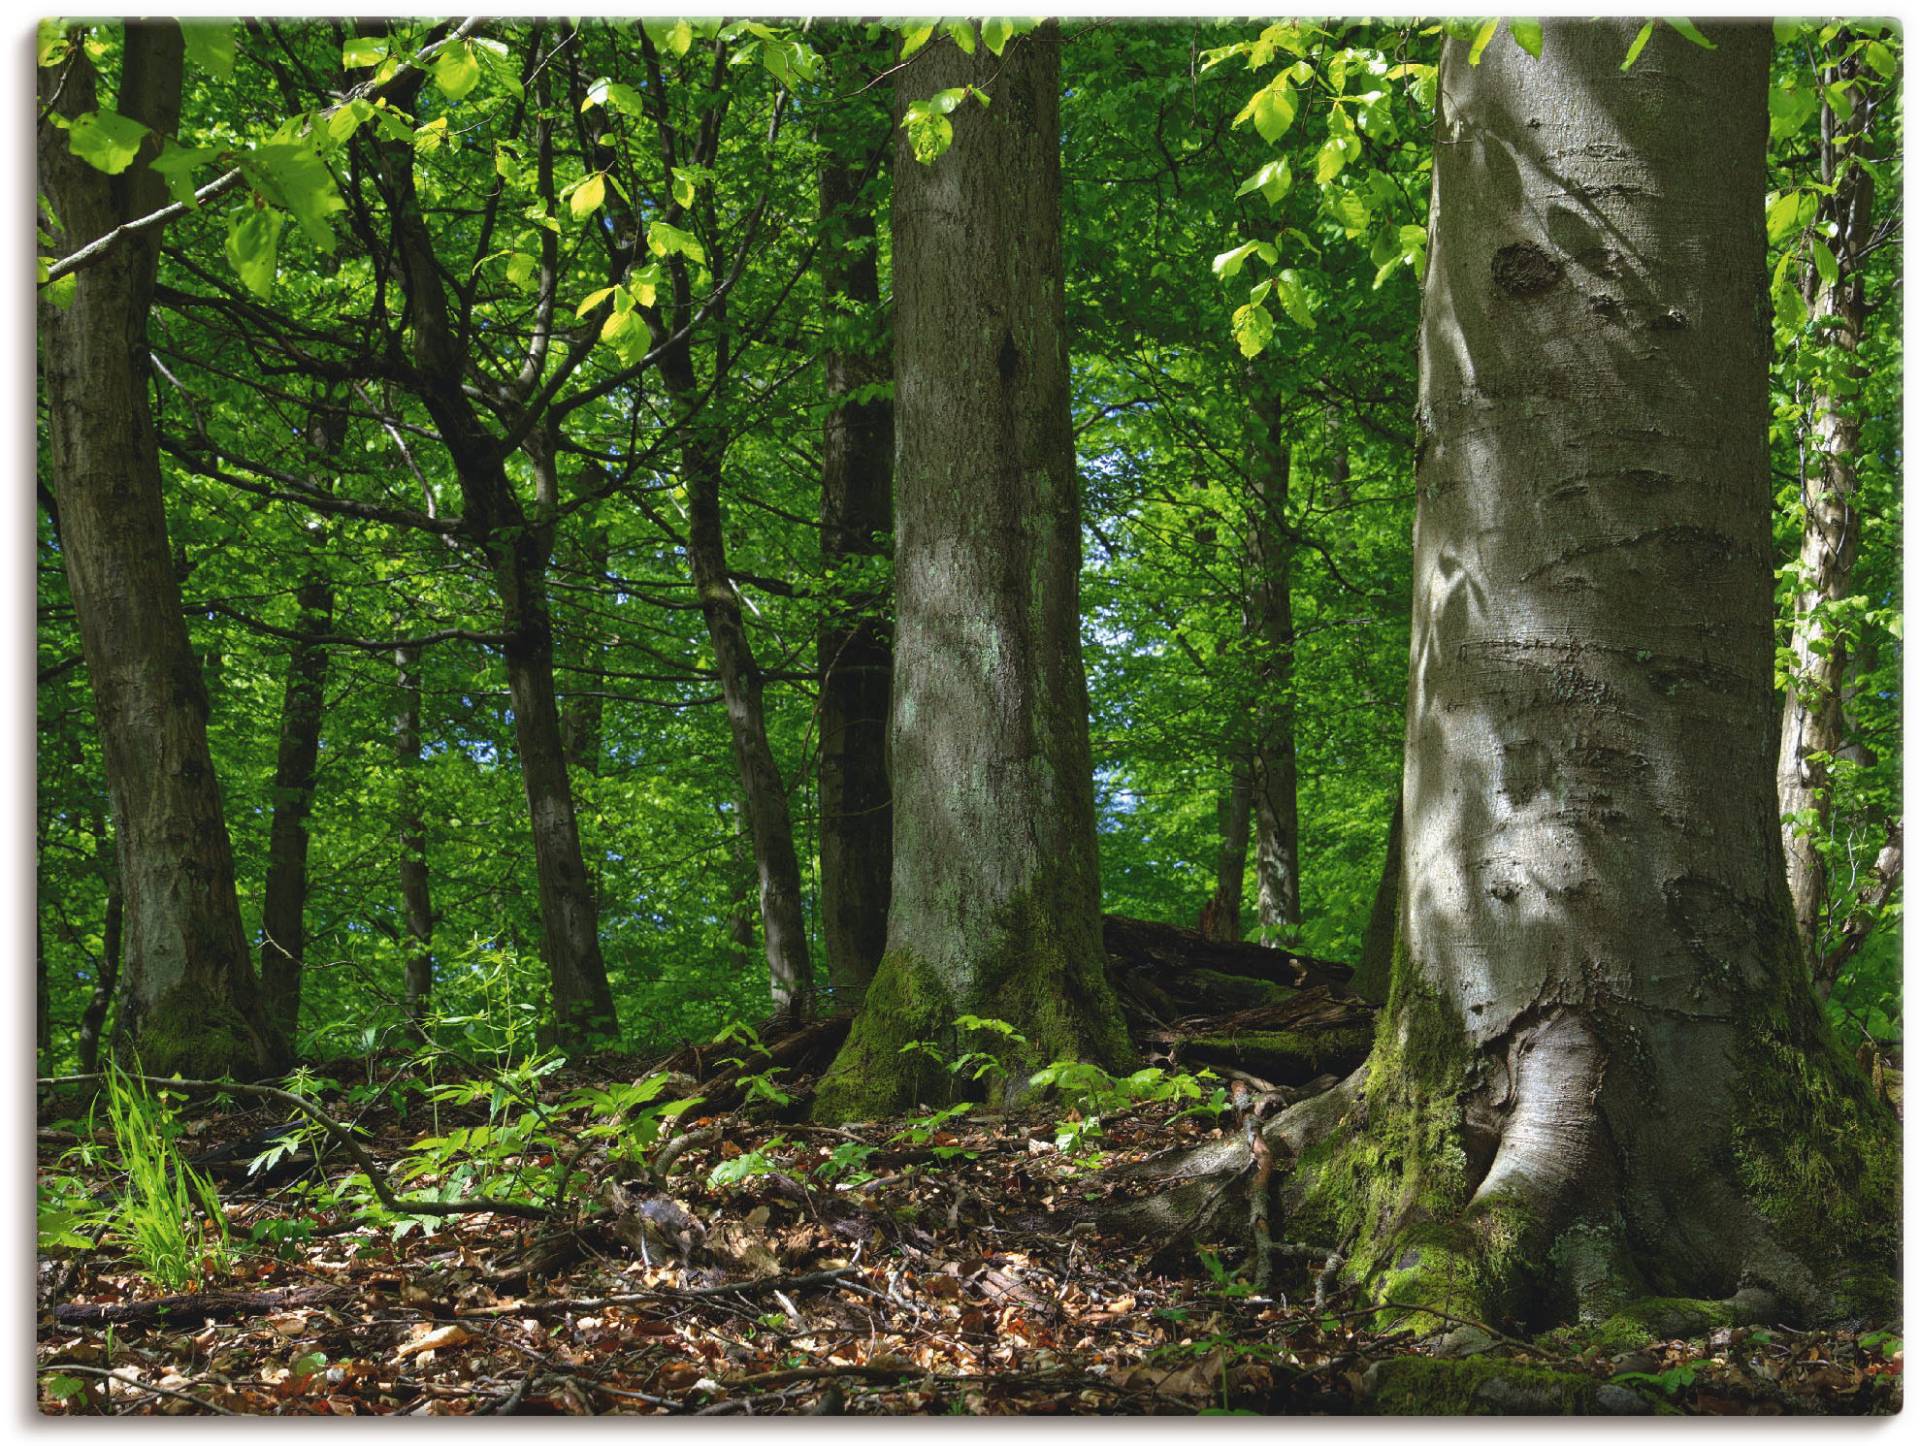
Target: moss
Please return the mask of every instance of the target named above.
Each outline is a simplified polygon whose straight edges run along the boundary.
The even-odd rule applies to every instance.
[[[1687,1298],[1650,1297],[1641,1299],[1610,1317],[1592,1333],[1588,1345],[1605,1355],[1618,1355],[1662,1340],[1704,1338],[1711,1330],[1735,1324],[1735,1313],[1728,1302]]]
[[[1175,980],[1168,981],[1184,996],[1196,994],[1217,1012],[1233,1009],[1252,1008],[1283,1003],[1301,992],[1296,988],[1267,980],[1206,969],[1192,969],[1181,972]]]
[[[262,1020],[250,1019],[225,996],[183,983],[138,1015],[131,1050],[143,1072],[161,1076],[176,1075],[188,1079],[255,1079],[277,1070],[285,1049]]]
[[[1653,1411],[1653,1403],[1621,1387],[1611,1387],[1589,1376],[1485,1356],[1454,1360],[1407,1355],[1380,1361],[1368,1373],[1369,1405],[1376,1414],[1390,1415],[1617,1414],[1625,1410]]]
[[[873,1120],[921,1105],[941,1106],[965,1098],[1009,1102],[1023,1092],[1033,1071],[1058,1059],[1090,1061],[1118,1073],[1129,1067],[1134,1055],[1120,1007],[1108,980],[1096,922],[1091,931],[1063,927],[1051,902],[1065,893],[1044,875],[1030,894],[1002,911],[989,935],[999,943],[987,957],[972,963],[963,980],[949,982],[907,950],[890,951],[882,960],[849,1037],[816,1090],[812,1115],[821,1121]],[[973,1050],[995,1054],[1003,1068],[980,1082],[956,1076],[923,1054],[900,1051],[915,1040],[930,1043],[949,1061]],[[956,1029],[953,1020],[966,1013],[1007,1021],[1026,1039],[1020,1045],[986,1031]]]
[[[1827,1293],[1820,1315],[1856,1315],[1862,1306],[1898,1310],[1898,1287],[1886,1289],[1897,1268],[1902,1214],[1902,1168],[1899,1124],[1859,1067],[1839,1049],[1803,977],[1791,976],[1776,999],[1753,1010],[1746,1022],[1738,1110],[1733,1129],[1733,1154],[1740,1188],[1779,1242],[1813,1271]]]
[[[1326,1073],[1344,1074],[1365,1058],[1372,1041],[1372,1028],[1362,1025],[1314,1033],[1293,1031],[1256,1031],[1194,1037],[1182,1043],[1182,1056],[1198,1061],[1235,1065],[1274,1083],[1299,1084]]]

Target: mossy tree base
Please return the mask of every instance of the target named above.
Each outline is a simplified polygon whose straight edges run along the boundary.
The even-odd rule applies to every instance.
[[[288,1061],[287,1043],[258,1012],[251,1016],[223,996],[184,985],[173,990],[138,1016],[129,1048],[129,1064],[136,1062],[142,1072],[155,1076],[213,1080],[223,1079],[254,1080],[280,1072]]]
[[[1366,1375],[1366,1403],[1371,1410],[1382,1415],[1641,1415],[1671,1413],[1670,1409],[1627,1387],[1603,1382],[1590,1376],[1501,1359],[1475,1358],[1457,1360],[1405,1355],[1376,1363]]]

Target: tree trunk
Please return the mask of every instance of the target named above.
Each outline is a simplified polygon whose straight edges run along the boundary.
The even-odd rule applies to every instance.
[[[1009,44],[1003,56],[964,55],[946,39],[927,46],[896,77],[896,105],[965,83],[990,89],[990,109],[971,103],[954,115],[952,148],[928,166],[914,159],[904,130],[896,130],[893,203],[896,413],[896,641],[891,741],[895,852],[887,951],[846,1045],[819,1086],[815,1111],[825,1118],[871,1117],[950,1096],[961,1082],[899,1047],[923,1039],[949,1050],[993,1046],[1006,1069],[984,1085],[1004,1097],[1019,1093],[1032,1066],[1067,1057],[1119,1067],[1131,1051],[1103,961],[1086,687],[1078,637],[1079,504],[1068,402],[1059,192],[1059,31],[1052,24]],[[1025,1036],[1025,1045],[955,1027],[963,1013],[1006,1020]]]
[[[1392,959],[1399,909],[1404,814],[1400,792],[1396,789],[1382,868],[1363,939],[1361,958],[1355,972],[1353,987],[1362,997],[1375,1004],[1384,1003],[1391,976]]]
[[[823,619],[817,641],[821,675],[819,792],[822,931],[834,1008],[859,1006],[885,948],[892,859],[892,815],[885,749],[893,663],[883,586],[864,584],[847,591],[833,590],[833,611]],[[820,183],[824,243],[820,251],[828,337],[822,487],[822,560],[830,581],[869,574],[846,566],[851,559],[885,556],[893,524],[892,489],[893,417],[890,399],[854,395],[889,379],[880,301],[874,198],[859,185],[866,157],[887,144],[888,117],[881,106],[847,103],[842,122],[822,138],[831,146]]]
[[[1804,528],[1798,557],[1804,586],[1794,595],[1790,678],[1782,721],[1777,776],[1790,888],[1797,928],[1814,970],[1816,990],[1824,999],[1835,981],[1821,966],[1826,954],[1822,932],[1828,893],[1827,868],[1818,847],[1830,830],[1832,807],[1830,762],[1848,742],[1842,692],[1849,659],[1846,630],[1833,626],[1833,607],[1848,595],[1859,549],[1861,519],[1855,507],[1861,420],[1857,404],[1836,388],[1816,386],[1812,398],[1812,465],[1803,481]],[[1831,224],[1837,279],[1829,286],[1809,267],[1810,310],[1820,343],[1835,350],[1843,361],[1836,374],[1858,380],[1862,372],[1856,361],[1866,313],[1862,251],[1872,229],[1872,179],[1856,166],[1840,167],[1853,151],[1856,135],[1836,139],[1836,118],[1829,102],[1821,109],[1820,181],[1837,189],[1821,199],[1816,227]],[[1827,77],[1833,84],[1857,80],[1861,66],[1851,57]]]
[[[1250,751],[1245,745],[1235,743],[1230,756],[1228,784],[1218,802],[1220,844],[1216,865],[1216,887],[1202,915],[1201,934],[1213,942],[1238,942],[1243,935],[1242,908],[1253,799],[1253,778]]]
[[[291,642],[283,695],[261,925],[260,970],[265,1010],[291,1046],[296,1041],[304,960],[304,914],[307,896],[308,825],[314,794],[328,660],[324,646],[297,640]],[[298,631],[311,635],[326,633],[332,625],[334,592],[317,548],[308,557],[305,579],[298,593]],[[317,457],[331,461],[344,441],[345,414],[317,406],[309,412],[309,443]]]
[[[740,602],[726,560],[719,493],[722,473],[720,454],[696,426],[682,453],[689,512],[689,561],[714,650],[757,869],[764,945],[775,1013],[797,1019],[810,1018],[814,1007],[813,974],[802,906],[802,891],[786,788],[767,738],[762,677],[746,634]],[[681,396],[692,394],[691,357],[667,365],[668,384]]]
[[[1260,924],[1267,943],[1292,942],[1300,924],[1299,837],[1293,681],[1294,634],[1291,589],[1293,543],[1287,519],[1292,454],[1282,435],[1279,399],[1250,379],[1254,392],[1251,408],[1249,558],[1253,579],[1249,611],[1256,666],[1255,731],[1251,756],[1251,784]]]
[[[379,148],[392,203],[397,255],[405,278],[421,398],[452,460],[463,498],[462,520],[469,536],[484,550],[501,607],[504,654],[520,766],[529,812],[540,899],[543,952],[549,975],[556,1045],[575,1049],[618,1036],[619,1026],[597,934],[597,900],[581,852],[554,682],[554,641],[547,585],[558,484],[555,439],[538,428],[523,443],[536,482],[533,506],[524,506],[509,475],[500,443],[483,424],[462,384],[471,369],[453,328],[437,257],[420,208],[409,146],[388,142]],[[406,105],[421,81],[417,76],[402,86],[395,100]]]
[[[1788,897],[1770,769],[1775,743],[1763,206],[1769,33],[1763,24],[1708,23],[1712,54],[1660,27],[1629,72],[1619,68],[1638,21],[1548,22],[1539,61],[1502,39],[1473,67],[1456,41],[1441,64],[1430,265],[1425,282],[1400,940],[1356,1135],[1313,1163],[1314,1190],[1295,1222],[1331,1221],[1350,1242],[1350,1268],[1383,1302],[1526,1326],[1608,1312],[1633,1294],[1723,1296],[1757,1285],[1804,1313],[1850,1306],[1885,1286],[1899,1236],[1898,1144],[1893,1121],[1834,1045],[1810,992]]]
[[[236,897],[231,849],[206,736],[207,694],[187,636],[167,535],[157,443],[148,404],[146,328],[159,250],[158,230],[136,233],[78,274],[68,306],[40,305],[41,362],[64,560],[93,691],[117,836],[124,850],[128,981],[126,1022],[144,1068],[208,1077],[269,1073],[283,1065],[287,1048],[261,1007]],[[70,153],[67,132],[43,121],[39,134],[40,181],[67,252],[164,203],[164,188],[148,164],[158,142],[149,138],[133,167],[111,178]],[[178,119],[183,39],[176,22],[129,23],[117,105],[157,133],[172,134]],[[92,63],[77,48],[70,65],[41,71],[44,83],[61,85],[51,107],[69,118],[98,107]]]
[[[564,749],[568,766],[590,775],[598,775],[603,755],[603,736],[604,700],[599,694],[600,682],[589,673],[576,674],[584,680],[581,689],[567,699],[562,709],[562,725]],[[586,570],[597,586],[609,567],[610,541],[606,528],[596,522],[588,526],[581,553]],[[578,645],[572,656],[583,664],[599,664],[604,656],[605,647],[597,641]]]
[[[405,992],[408,1017],[418,1022],[429,1008],[433,989],[432,921],[426,831],[419,774],[422,760],[420,648],[406,645],[396,649],[397,699],[394,716],[394,735],[399,794],[396,822],[399,846],[398,876],[405,941]]]

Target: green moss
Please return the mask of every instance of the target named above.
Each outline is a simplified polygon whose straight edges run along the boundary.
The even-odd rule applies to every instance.
[[[1732,1151],[1741,1189],[1779,1242],[1811,1269],[1828,1293],[1824,1314],[1847,1315],[1898,1308],[1898,1287],[1887,1288],[1898,1262],[1902,1213],[1902,1168],[1899,1124],[1854,1062],[1841,1051],[1803,978],[1792,976],[1775,1002],[1756,1010],[1747,1020]]]
[[[1607,1384],[1585,1375],[1483,1356],[1456,1360],[1406,1355],[1379,1361],[1368,1373],[1369,1405],[1377,1414],[1390,1415],[1617,1414],[1623,1407],[1640,1406],[1651,1412],[1654,1403],[1628,1395],[1623,1387],[1610,1388],[1623,1394],[1611,1401],[1601,1394]]]
[[[1266,980],[1205,969],[1194,969],[1181,972],[1174,983],[1183,996],[1195,992],[1204,1000],[1211,1001],[1216,1013],[1229,1009],[1251,1008],[1282,1003],[1298,994],[1298,989]]]
[[[947,981],[908,951],[890,951],[883,959],[844,1047],[816,1089],[813,1117],[822,1121],[873,1120],[921,1105],[941,1106],[964,1098],[1009,1101],[1023,1092],[1031,1073],[1060,1058],[1087,1061],[1119,1073],[1130,1067],[1134,1054],[1120,1009],[1107,978],[1098,932],[1062,927],[1060,912],[1050,903],[1065,892],[1044,875],[1030,895],[1001,912],[988,936],[998,942],[991,953],[971,965],[962,981]],[[991,1052],[1003,1069],[978,1082],[954,1075],[921,1053],[901,1054],[904,1045],[928,1041],[949,1061],[971,1051]],[[968,1013],[1009,1022],[1027,1041],[1020,1045],[983,1030],[956,1030],[953,1020]]]
[[[275,1071],[283,1061],[284,1047],[269,1031],[263,1020],[250,1020],[226,998],[193,985],[182,984],[138,1016],[131,1048],[142,1072],[162,1076],[177,1075],[186,1079],[255,1079]]]
[[[1201,1062],[1230,1064],[1278,1084],[1302,1083],[1325,1073],[1344,1074],[1365,1058],[1372,1041],[1372,1028],[1360,1025],[1321,1032],[1255,1031],[1193,1037],[1182,1044],[1182,1056]]]
[[[1734,1310],[1727,1302],[1686,1298],[1650,1297],[1639,1300],[1609,1318],[1591,1334],[1589,1345],[1605,1355],[1617,1355],[1661,1340],[1705,1338],[1712,1330],[1735,1324]]]

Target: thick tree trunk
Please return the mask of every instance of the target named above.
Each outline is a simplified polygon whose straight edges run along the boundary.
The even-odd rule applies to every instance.
[[[148,403],[146,330],[160,237],[152,229],[132,236],[77,276],[68,306],[40,306],[41,363],[64,559],[95,700],[117,836],[124,848],[128,986],[125,1022],[146,1069],[202,1077],[269,1072],[283,1065],[287,1048],[261,1007],[237,902],[231,849],[206,736],[207,694],[187,636],[166,530],[157,444]],[[124,174],[110,178],[70,153],[67,132],[43,121],[39,135],[40,180],[68,252],[165,203],[160,178],[148,167],[156,140]],[[117,107],[161,134],[171,134],[178,119],[183,41],[177,23],[129,23]],[[61,85],[51,107],[71,118],[98,106],[92,63],[77,50],[70,64],[41,72],[44,83]]]
[[[1078,635],[1079,505],[1068,401],[1059,194],[1059,34],[1049,26],[1009,44],[1003,56],[965,55],[945,39],[923,49],[896,77],[896,105],[960,84],[990,89],[991,108],[970,104],[954,115],[954,144],[930,166],[914,159],[904,131],[896,131],[893,203],[896,413],[896,641],[891,740],[895,854],[887,951],[846,1045],[819,1087],[815,1109],[824,1117],[870,1117],[951,1095],[958,1082],[899,1050],[909,1040],[1002,1049],[1007,1069],[986,1086],[1005,1096],[1022,1090],[1031,1067],[1061,1057],[1119,1066],[1130,1054],[1123,1021],[1103,966],[1086,689]],[[954,1027],[963,1013],[1006,1020],[1027,1038],[1024,1046]]]
[[[1812,461],[1803,482],[1804,527],[1799,554],[1803,588],[1794,596],[1790,679],[1782,722],[1777,780],[1795,922],[1814,969],[1816,990],[1824,999],[1834,980],[1822,967],[1826,953],[1822,927],[1827,910],[1828,876],[1819,845],[1829,831],[1832,809],[1830,762],[1848,743],[1842,690],[1850,658],[1845,631],[1832,626],[1832,607],[1850,593],[1862,522],[1855,507],[1861,424],[1857,403],[1834,387],[1816,387],[1812,397]],[[1831,246],[1838,274],[1830,286],[1809,267],[1810,308],[1820,341],[1843,358],[1840,373],[1857,381],[1861,370],[1852,360],[1860,345],[1866,312],[1862,251],[1871,233],[1873,182],[1858,166],[1841,167],[1853,149],[1852,137],[1836,139],[1836,119],[1830,104],[1822,102],[1821,178],[1835,193],[1821,198],[1818,221],[1832,225]],[[1827,79],[1835,84],[1857,80],[1860,67],[1851,57]]]
[[[264,1006],[277,1028],[292,1046],[297,1036],[305,942],[304,917],[307,898],[308,826],[314,795],[328,661],[325,647],[296,639],[290,646],[283,695],[261,925],[260,970]],[[307,575],[298,593],[298,631],[314,636],[330,630],[335,596],[323,562],[317,554],[308,558]],[[330,459],[344,440],[344,415],[315,408],[312,444],[319,456]]]
[[[835,596],[835,607],[820,626],[820,915],[834,1008],[859,1006],[884,950],[892,865],[892,812],[885,751],[893,656],[882,588],[866,585]],[[849,560],[884,556],[892,528],[893,414],[890,399],[855,395],[887,380],[886,333],[880,306],[874,197],[860,182],[866,156],[887,144],[888,118],[882,106],[842,105],[848,116],[822,139],[832,147],[821,174],[822,272],[828,336],[822,486],[822,561],[830,578],[850,575]]]
[[[1291,942],[1300,925],[1299,837],[1293,679],[1294,634],[1291,591],[1293,542],[1287,519],[1292,457],[1281,430],[1279,401],[1250,377],[1251,415],[1249,526],[1249,563],[1252,580],[1248,628],[1257,661],[1251,770],[1251,789],[1260,926],[1269,943]]]
[[[604,700],[600,695],[600,683],[589,673],[581,673],[583,687],[567,699],[562,708],[563,744],[567,762],[573,769],[592,775],[599,774],[603,753]],[[581,553],[586,572],[597,581],[607,573],[610,555],[610,541],[606,528],[596,523],[588,527]],[[603,643],[578,644],[572,655],[577,662],[590,667],[599,663],[605,652]]]
[[[714,652],[758,876],[762,932],[775,1013],[799,1019],[811,1017],[814,1007],[813,972],[803,910],[803,893],[786,786],[773,755],[766,728],[763,678],[746,633],[741,604],[727,563],[720,496],[723,471],[721,451],[703,420],[689,411],[681,452],[689,515],[688,560]],[[662,376],[671,394],[691,409],[698,386],[690,349],[682,342],[662,359]]]
[[[422,737],[421,728],[421,660],[419,647],[403,646],[395,649],[397,696],[394,717],[394,737],[399,793],[396,821],[399,846],[398,878],[405,940],[405,996],[408,1018],[419,1021],[429,1008],[433,990],[432,916],[426,834],[420,777]]]
[[[1630,72],[1619,69],[1637,21],[1548,22],[1541,60],[1502,40],[1472,67],[1462,44],[1448,44],[1440,78],[1431,253],[1424,298],[1401,933],[1356,1137],[1310,1161],[1315,1188],[1297,1223],[1317,1218],[1351,1242],[1350,1267],[1382,1301],[1526,1325],[1608,1310],[1632,1294],[1723,1296],[1758,1285],[1806,1313],[1858,1303],[1894,1257],[1900,1211],[1896,1127],[1834,1045],[1807,986],[1776,827],[1763,208],[1769,32],[1763,24],[1707,23],[1713,53],[1658,28]]]

